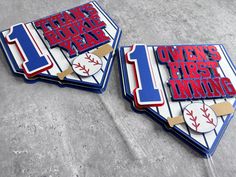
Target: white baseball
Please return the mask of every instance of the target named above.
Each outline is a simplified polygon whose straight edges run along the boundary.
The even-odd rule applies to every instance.
[[[97,56],[93,54],[87,53],[83,54],[82,54],[75,58],[73,62],[72,67],[75,73],[79,74],[78,75],[86,77],[91,76],[97,73],[102,67],[102,60]]]
[[[193,130],[200,133],[204,133],[209,132],[215,129],[217,125],[218,121],[217,117],[215,113],[210,106],[207,105],[203,103],[192,103],[185,107],[183,114],[184,119],[188,126],[189,127]]]

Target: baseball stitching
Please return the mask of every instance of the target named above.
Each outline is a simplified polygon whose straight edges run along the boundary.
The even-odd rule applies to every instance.
[[[79,68],[79,70],[83,71],[83,73],[88,75],[89,77],[89,67],[87,70],[84,64],[82,67],[80,63],[76,63],[78,64],[72,64],[75,65],[75,68]]]
[[[210,113],[207,113],[208,109],[208,108],[205,107],[205,105],[204,103],[202,108],[199,109],[203,112],[202,116],[206,118],[208,120],[206,122],[210,124],[211,124],[216,127],[216,126],[213,121],[213,118],[210,118]]]
[[[190,120],[194,122],[191,124],[195,127],[196,131],[197,131],[197,130],[200,125],[200,123],[197,123],[197,116],[195,116],[193,115],[193,111],[192,110],[190,111],[187,109],[186,108],[187,113],[185,113],[189,116],[191,116]]]
[[[93,56],[86,53],[85,55],[86,55],[85,59],[90,60],[87,62],[92,63],[93,63],[94,67],[96,65],[101,65],[98,61],[98,60],[93,59],[95,58],[90,58]]]

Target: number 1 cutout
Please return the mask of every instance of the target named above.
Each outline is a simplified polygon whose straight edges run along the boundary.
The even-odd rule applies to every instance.
[[[16,46],[20,53],[23,60],[22,67],[25,74],[28,78],[35,76],[46,70],[50,69],[53,65],[48,56],[42,54],[42,53],[38,47],[30,33],[27,28],[25,24],[21,23],[15,25],[10,28],[10,32],[9,33],[6,37],[7,42],[11,44],[16,44]]]
[[[158,88],[156,82],[155,84],[155,79],[153,74],[152,67],[150,61],[150,59],[146,45],[139,44],[135,44],[134,46],[133,44],[131,51],[126,54],[126,59],[128,63],[134,64],[134,67],[136,79],[136,87],[134,91],[134,101],[137,108],[143,108],[153,106],[160,106],[164,104],[164,101],[162,91]]]

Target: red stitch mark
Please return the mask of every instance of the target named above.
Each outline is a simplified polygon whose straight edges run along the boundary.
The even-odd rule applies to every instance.
[[[199,109],[203,112],[202,116],[206,118],[208,120],[206,122],[210,124],[211,124],[216,127],[216,126],[213,121],[213,118],[210,118],[210,113],[207,113],[208,109],[208,108],[205,107],[205,104],[203,104],[203,108],[201,108]]]
[[[75,64],[72,65],[75,65],[75,68],[79,68],[79,70],[83,71],[83,73],[87,74],[89,77],[89,69],[86,69],[85,65],[81,66],[81,64],[79,63]]]
[[[94,64],[92,65],[101,65],[98,61],[98,60],[93,59],[95,58],[90,58],[93,56],[86,53],[85,55],[86,55],[85,59],[90,60],[87,62],[92,63]]]
[[[194,126],[196,131],[197,131],[197,130],[200,125],[200,123],[197,123],[197,116],[195,116],[193,115],[193,111],[192,110],[190,111],[187,109],[186,108],[187,113],[186,114],[192,117],[189,119],[193,121],[192,125]]]

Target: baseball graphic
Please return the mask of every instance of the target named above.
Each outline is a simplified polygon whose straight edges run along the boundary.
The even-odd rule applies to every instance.
[[[81,76],[86,77],[91,76],[97,73],[102,67],[102,60],[97,56],[93,54],[87,53],[77,56],[73,62],[72,69],[73,67],[74,72]]]
[[[184,119],[188,126],[193,130],[200,133],[204,133],[209,132],[215,129],[217,125],[218,121],[217,116],[210,106],[207,105],[203,103],[192,103],[185,107],[184,112],[183,110]]]

